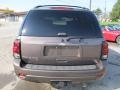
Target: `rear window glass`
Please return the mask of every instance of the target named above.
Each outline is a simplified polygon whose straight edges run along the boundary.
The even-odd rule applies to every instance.
[[[112,29],[110,29],[111,31],[116,30],[120,30],[120,25],[110,25],[108,27]]]
[[[68,36],[83,36],[88,37],[92,36],[97,37],[101,37],[101,31],[98,23],[96,18],[92,13],[85,11],[66,11],[58,10],[60,11],[54,10],[31,10],[27,16],[22,28],[21,33],[24,36],[40,36],[42,37],[53,36],[53,37],[58,35],[60,33],[64,33]]]

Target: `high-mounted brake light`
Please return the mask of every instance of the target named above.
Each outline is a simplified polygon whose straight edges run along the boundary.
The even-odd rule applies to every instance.
[[[105,40],[102,45],[102,59],[105,60],[108,58],[108,54],[109,50],[108,48],[108,44]]]
[[[51,9],[60,10],[71,10],[73,8],[61,7],[51,7]]]
[[[16,58],[20,58],[20,41],[21,40],[17,39],[14,41],[13,50],[13,56]]]

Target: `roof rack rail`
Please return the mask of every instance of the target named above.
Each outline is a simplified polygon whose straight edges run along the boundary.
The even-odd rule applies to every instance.
[[[40,5],[33,8],[45,7],[54,6],[63,6],[76,8],[90,10],[87,8],[78,6],[66,5]]]

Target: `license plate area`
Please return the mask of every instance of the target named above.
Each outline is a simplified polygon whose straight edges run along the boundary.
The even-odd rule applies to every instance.
[[[69,57],[75,57],[73,56],[77,57],[75,56],[80,56],[80,51],[79,46],[46,46],[44,49],[44,56],[53,56],[58,57],[56,56]]]

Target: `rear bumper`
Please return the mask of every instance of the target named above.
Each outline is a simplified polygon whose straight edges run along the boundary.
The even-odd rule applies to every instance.
[[[99,79],[105,75],[105,71],[104,64],[100,64],[104,66],[101,66],[102,68],[94,70],[59,70],[61,71],[57,70],[37,70],[22,68],[19,66],[19,62],[14,62],[15,73],[16,73],[18,77],[20,74],[21,74],[25,76],[24,80],[35,82],[48,83],[51,81],[65,81],[80,82],[85,82],[93,80],[95,80]]]

